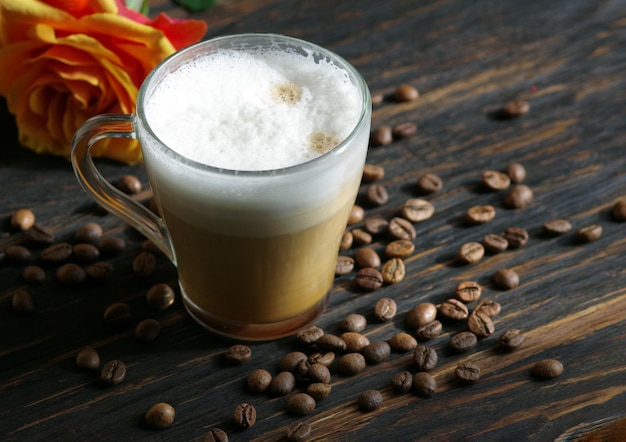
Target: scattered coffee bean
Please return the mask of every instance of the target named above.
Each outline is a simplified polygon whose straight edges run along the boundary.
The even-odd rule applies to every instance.
[[[270,390],[273,395],[278,396],[283,396],[288,394],[293,391],[296,381],[295,377],[293,373],[289,371],[281,371],[271,380],[270,385]]]
[[[247,384],[249,388],[252,392],[259,393],[266,391],[269,388],[273,378],[271,374],[265,369],[260,368],[254,370],[248,375],[247,380]]]
[[[551,379],[555,378],[559,376],[563,373],[564,369],[563,364],[559,360],[555,359],[544,359],[534,364],[531,370],[531,374],[535,377],[541,379]]]
[[[363,392],[358,396],[357,401],[358,406],[360,410],[366,412],[370,412],[375,410],[381,407],[383,402],[383,397],[380,391],[371,389]]]
[[[456,297],[461,301],[465,303],[468,303],[476,301],[481,297],[482,293],[482,289],[481,285],[477,282],[473,281],[463,281],[457,285],[455,293]]]
[[[389,199],[389,195],[386,189],[383,185],[379,184],[372,184],[367,187],[366,194],[367,199],[369,203],[375,206],[381,206],[387,203]]]
[[[405,277],[406,272],[405,267],[404,261],[400,258],[392,258],[386,262],[381,270],[381,273],[384,283],[389,284],[395,284],[401,282]]]
[[[342,276],[348,274],[354,270],[355,261],[352,257],[340,255],[337,258],[335,266],[335,276]]]
[[[502,288],[507,289],[511,289],[516,288],[519,284],[519,276],[514,270],[506,268],[502,268],[497,270],[493,275],[493,279],[496,284]]]
[[[131,324],[132,318],[131,309],[129,305],[125,303],[121,302],[117,302],[112,304],[105,310],[103,319],[106,325],[112,328],[117,329],[123,328]]]
[[[86,276],[91,279],[95,281],[102,281],[110,278],[113,273],[113,265],[109,262],[100,262],[89,265],[85,270]]]
[[[115,181],[114,186],[124,193],[129,194],[134,194],[139,193],[142,189],[142,185],[140,181],[136,176],[130,175],[124,175]]]
[[[247,429],[251,427],[255,424],[257,415],[255,407],[253,405],[246,403],[240,403],[234,409],[232,417],[233,421],[238,427],[243,429]]]
[[[367,267],[376,268],[380,267],[381,263],[380,257],[376,251],[372,248],[368,247],[363,247],[356,252],[355,259],[356,263],[361,267]]]
[[[401,209],[402,217],[412,222],[421,222],[431,218],[433,216],[435,209],[432,203],[426,200],[418,198],[413,198],[405,201]]]
[[[175,299],[175,292],[169,284],[159,283],[152,286],[148,291],[146,296],[146,300],[149,306],[157,310],[163,311],[170,307],[174,303]]]
[[[352,225],[358,223],[362,221],[365,213],[363,208],[357,204],[353,205],[350,212],[348,221],[348,225]]]
[[[363,355],[359,353],[347,353],[339,358],[338,363],[338,368],[340,372],[346,375],[355,375],[362,371],[366,367],[366,363],[365,359]]]
[[[83,225],[77,230],[76,235],[76,240],[80,242],[89,243],[97,240],[102,237],[103,233],[103,229],[100,225],[96,223],[91,222]]]
[[[23,246],[17,245],[12,245],[5,248],[4,251],[7,261],[13,264],[24,264],[30,261],[32,257],[30,250]]]
[[[611,210],[611,214],[614,219],[619,222],[623,222],[626,221],[626,198],[622,198],[617,200],[613,206]]]
[[[155,429],[163,429],[168,427],[174,422],[175,416],[175,409],[169,404],[162,402],[154,405],[146,412],[145,417],[145,421],[150,428]]]
[[[402,139],[407,138],[413,135],[417,132],[417,124],[410,122],[403,122],[405,123],[400,123],[396,125],[392,128],[392,135],[394,139]]]
[[[229,441],[228,436],[226,432],[218,428],[212,428],[206,433],[204,437],[203,442],[227,442]]]
[[[381,288],[383,284],[383,278],[381,273],[377,269],[366,267],[368,268],[363,268],[358,271],[355,277],[355,280],[358,286],[367,291],[373,291]]]
[[[316,352],[310,355],[307,359],[310,365],[317,363],[319,363],[328,367],[334,362],[335,358],[335,353],[331,351],[325,351],[321,352]]]
[[[394,350],[401,352],[405,352],[413,350],[418,346],[417,340],[409,334],[404,332],[399,332],[392,336],[389,341],[390,347]]]
[[[11,297],[11,304],[13,311],[19,314],[23,315],[27,315],[31,314],[34,310],[34,304],[32,298],[30,294],[27,290],[19,288],[13,291]]]
[[[27,232],[28,239],[33,242],[41,244],[52,244],[55,240],[55,236],[52,230],[44,225],[35,223]]]
[[[40,257],[41,260],[46,262],[57,263],[67,261],[72,255],[73,251],[73,247],[68,243],[57,243],[46,248],[41,252]]]
[[[509,244],[507,240],[504,236],[496,234],[488,234],[483,238],[482,243],[485,249],[486,250],[492,253],[499,253],[503,252],[508,249]]]
[[[431,340],[439,336],[443,329],[443,324],[438,320],[434,321],[418,328],[415,333],[418,340],[425,341]]]
[[[515,248],[523,246],[527,243],[529,239],[529,235],[527,231],[520,227],[508,227],[504,232],[502,236],[506,239],[510,247]]]
[[[377,235],[383,233],[387,231],[389,222],[383,218],[379,216],[373,216],[365,219],[364,224],[364,230],[372,235]]]
[[[510,189],[505,196],[503,202],[504,206],[509,208],[518,209],[523,208],[527,206],[532,202],[533,198],[533,194],[532,190],[527,186],[522,184],[518,184],[510,188]]]
[[[354,241],[354,238],[352,232],[348,230],[345,230],[342,236],[340,244],[340,250],[345,251],[345,250],[349,250],[352,246]]]
[[[314,382],[314,383],[307,385],[307,393],[317,401],[319,401],[329,396],[332,390],[331,384],[327,383]]]
[[[412,386],[413,379],[413,375],[408,371],[402,371],[397,373],[392,377],[391,382],[391,386],[394,391],[398,393],[405,393],[411,390]]]
[[[330,371],[326,365],[318,363],[310,365],[308,372],[308,379],[314,383],[323,383],[327,384],[330,383],[331,377]]]
[[[340,328],[344,331],[351,332],[359,332],[363,331],[366,327],[367,323],[366,317],[360,314],[352,313],[354,314],[350,314],[343,319],[340,324]]]
[[[343,332],[339,337],[345,342],[346,346],[345,351],[348,352],[361,352],[363,348],[370,344],[369,339],[363,335],[357,332]]]
[[[500,347],[508,351],[512,351],[520,347],[524,340],[525,336],[523,332],[519,329],[514,328],[506,331],[501,335],[499,339],[499,343]]]
[[[102,239],[97,243],[97,247],[102,254],[112,255],[116,255],[122,253],[126,248],[126,243],[124,239],[120,237],[107,237]]]
[[[482,173],[482,182],[484,186],[491,190],[503,190],[508,188],[511,184],[511,180],[509,176],[505,173],[493,170],[487,170]]]
[[[246,345],[240,344],[236,344],[229,347],[225,353],[225,357],[228,362],[234,365],[241,364],[247,362],[251,359],[252,355],[252,351],[250,347]]]
[[[429,371],[433,370],[436,366],[438,362],[438,355],[435,349],[432,347],[424,345],[418,345],[415,350],[413,356],[413,361],[419,371]]]
[[[11,217],[10,220],[11,227],[18,229],[22,231],[26,231],[30,229],[35,223],[35,215],[30,209],[22,208],[14,212]]]
[[[480,378],[480,368],[475,364],[470,362],[466,362],[458,365],[455,370],[455,376],[457,380],[461,383],[466,384],[473,384],[478,382]]]
[[[135,336],[137,340],[144,342],[151,342],[155,340],[159,335],[161,331],[161,326],[158,320],[154,319],[144,319],[138,323],[135,329]]]
[[[338,352],[342,352],[346,350],[346,343],[338,336],[331,334],[326,333],[322,336],[316,341],[316,345],[322,350],[327,351]]]
[[[602,226],[599,224],[588,225],[577,230],[576,234],[578,239],[583,242],[592,242],[599,239],[602,235],[603,231]]]
[[[476,307],[473,312],[482,312],[488,316],[492,318],[500,314],[501,310],[501,305],[497,301],[493,300],[482,300]]]
[[[384,297],[378,300],[375,305],[374,310],[374,315],[380,322],[388,321],[394,318],[397,312],[397,304],[392,298]]]
[[[409,329],[414,330],[435,320],[437,313],[437,308],[434,304],[430,303],[420,303],[407,312],[405,317],[406,323]]]
[[[426,173],[418,178],[417,183],[419,190],[424,193],[429,194],[437,192],[441,190],[443,186],[443,182],[441,178],[437,175],[432,173]]]
[[[391,346],[387,342],[383,341],[377,341],[371,343],[362,350],[362,353],[365,359],[367,364],[377,364],[383,362],[388,359],[391,353]]]
[[[315,399],[306,393],[296,393],[288,399],[287,404],[287,410],[289,414],[300,416],[308,415],[314,411],[316,407],[316,403]]]
[[[308,373],[311,366],[312,365],[308,362],[308,358],[307,360],[301,361],[296,369],[295,376],[297,380],[302,381],[309,381],[308,377]]]
[[[446,300],[439,306],[438,313],[443,318],[454,321],[459,321],[464,320],[468,318],[469,312],[467,307],[464,302],[458,299],[452,298]]]
[[[415,246],[412,241],[404,239],[400,239],[389,242],[385,248],[385,254],[390,258],[403,258],[408,257],[415,251]]]
[[[62,284],[66,286],[77,286],[83,283],[86,279],[86,273],[81,267],[76,264],[72,263],[67,263],[58,268],[56,272],[56,277],[58,281]]]
[[[381,179],[385,176],[385,171],[384,167],[377,165],[369,164],[365,164],[363,171],[363,182],[372,182],[377,181]]]
[[[353,229],[351,233],[352,233],[354,243],[358,245],[364,245],[371,244],[373,239],[371,234],[364,230],[359,228],[354,228],[356,229]]]
[[[469,331],[463,331],[453,335],[450,340],[450,347],[455,351],[459,353],[463,353],[468,351],[472,349],[476,346],[478,341],[476,335]]]
[[[45,281],[46,275],[45,271],[40,267],[36,265],[28,265],[23,269],[22,273],[22,277],[25,281],[31,285],[39,285]]]
[[[100,256],[100,252],[98,248],[91,244],[81,243],[73,246],[72,251],[72,255],[77,261],[84,262],[92,262],[97,260]]]
[[[320,337],[324,335],[324,330],[319,327],[314,325],[311,325],[301,330],[296,334],[297,340],[305,344],[314,344]]]
[[[460,261],[464,263],[469,264],[475,263],[481,260],[484,255],[485,250],[482,244],[477,242],[469,242],[462,245],[459,250],[457,256]]]
[[[512,162],[507,166],[506,173],[508,175],[512,182],[516,183],[520,183],[524,181],[526,177],[527,173],[525,167],[521,163],[517,162]]]
[[[426,372],[417,372],[413,377],[413,389],[418,396],[425,398],[430,398],[434,396],[436,391],[437,385],[435,378],[430,374]]]
[[[568,220],[562,219],[554,219],[547,222],[543,224],[543,229],[545,233],[552,235],[561,235],[567,233],[572,230],[572,224]]]
[[[304,353],[299,351],[289,352],[290,353],[285,354],[279,362],[278,367],[280,371],[284,371],[295,372],[298,365],[302,360],[307,360],[307,355]],[[316,340],[319,341],[321,337]],[[345,349],[345,342],[344,347]]]
[[[133,272],[140,276],[147,276],[153,273],[156,267],[156,258],[154,254],[146,251],[142,251],[135,257],[132,264]]]
[[[407,84],[400,84],[395,90],[393,97],[395,101],[400,102],[408,102],[416,100],[419,98],[419,92],[414,86]]]
[[[490,336],[494,333],[495,329],[493,322],[490,317],[485,313],[479,310],[472,313],[469,317],[467,322],[468,324],[468,329],[478,337],[476,338],[486,338]]]
[[[406,219],[399,217],[394,217],[389,223],[388,227],[388,231],[395,239],[399,239],[412,240],[416,238],[416,231],[414,227],[411,222]]]
[[[514,100],[505,104],[502,110],[504,116],[510,118],[514,118],[522,116],[529,112],[530,108],[529,102],[524,100]]]
[[[392,128],[387,125],[381,125],[374,130],[371,134],[371,144],[374,146],[385,146],[391,144],[393,140]]]
[[[121,383],[124,379],[126,375],[126,366],[122,361],[118,360],[112,360],[105,364],[102,369],[100,378],[102,382],[108,385],[117,385]]]
[[[285,436],[288,441],[300,442],[304,442],[308,440],[310,436],[311,432],[311,424],[304,422],[297,422],[292,424],[288,427],[286,431]]]
[[[100,362],[100,357],[97,351],[91,347],[88,346],[83,349],[77,354],[76,359],[76,364],[78,368],[82,369],[91,370],[95,370],[99,368]]]
[[[466,211],[466,219],[469,223],[476,224],[483,224],[492,221],[496,215],[496,211],[494,207],[490,205],[478,205],[470,208]]]

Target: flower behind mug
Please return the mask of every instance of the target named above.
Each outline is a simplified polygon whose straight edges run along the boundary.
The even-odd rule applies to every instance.
[[[204,21],[171,18],[162,13],[153,20],[126,7],[122,0],[0,0],[0,95],[6,97],[9,111],[15,115],[20,143],[37,152],[68,156],[72,137],[79,126],[88,118],[101,113],[134,113],[138,89],[149,72],[163,59],[177,50],[196,42],[204,36],[207,26]],[[128,163],[141,160],[141,152],[137,143],[129,140],[113,139],[97,143],[92,154]]]

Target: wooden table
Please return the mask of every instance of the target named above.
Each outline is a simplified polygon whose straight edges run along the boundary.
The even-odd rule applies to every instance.
[[[223,354],[233,342],[208,333],[190,319],[179,300],[165,312],[150,310],[144,298],[152,284],[176,281],[176,269],[163,257],[158,258],[156,272],[140,279],[130,266],[144,239],[111,215],[103,216],[78,185],[66,159],[39,156],[19,147],[13,118],[2,105],[0,167],[0,231],[12,232],[1,240],[2,246],[22,240],[9,226],[9,216],[20,207],[32,207],[38,221],[54,229],[58,241],[73,242],[76,229],[87,222],[101,223],[107,236],[122,236],[128,242],[124,254],[111,258],[115,276],[105,284],[66,288],[54,279],[54,269],[48,268],[46,282],[34,288],[21,280],[22,265],[0,264],[0,440],[201,440],[211,427],[223,428],[232,440],[280,440],[291,423],[305,420],[312,425],[311,440],[552,440],[575,427],[590,428],[626,415],[626,225],[609,215],[614,203],[626,194],[626,1],[435,1],[225,0],[213,9],[194,15],[209,22],[208,37],[245,32],[275,32],[301,37],[332,49],[353,63],[363,74],[373,92],[387,97],[373,112],[373,128],[413,121],[419,128],[415,136],[370,149],[368,162],[386,168],[381,184],[389,191],[390,202],[377,208],[367,205],[364,186],[358,200],[368,215],[395,216],[405,199],[422,196],[437,208],[433,218],[417,224],[416,252],[406,260],[406,280],[367,294],[353,284],[354,273],[337,278],[327,312],[316,323],[329,333],[340,334],[340,320],[356,311],[370,320],[364,333],[371,341],[388,340],[398,332],[414,332],[405,325],[405,313],[420,302],[440,303],[453,296],[458,282],[476,280],[484,287],[483,298],[498,300],[503,310],[494,320],[496,332],[467,354],[455,354],[448,349],[450,337],[466,325],[445,323],[442,335],[427,343],[439,352],[439,363],[432,373],[439,385],[435,396],[426,400],[412,393],[398,394],[389,387],[392,376],[403,369],[415,372],[411,352],[394,352],[386,362],[370,366],[356,376],[341,375],[333,364],[332,392],[309,417],[295,417],[284,412],[287,398],[249,392],[244,381],[254,368],[265,368],[275,374],[281,357],[292,350],[314,351],[291,338],[252,345],[252,360],[240,366],[226,365]],[[526,183],[534,192],[534,201],[524,209],[508,209],[502,206],[504,191],[488,192],[480,185],[482,170],[502,170],[514,160],[527,167]],[[460,265],[455,257],[460,246],[513,226],[525,228],[531,235],[527,245],[484,257],[478,264]],[[164,328],[154,343],[136,341],[132,328],[111,332],[102,321],[104,309],[116,301],[130,304],[134,319],[156,318]],[[129,366],[122,384],[105,388],[96,373],[78,370],[75,355],[89,344],[98,350],[103,362],[118,358]],[[176,423],[162,431],[149,430],[142,420],[146,410],[156,402],[168,402],[176,408]],[[542,382],[529,375],[535,361],[556,357],[566,369],[557,379]],[[235,406],[243,401],[254,405],[259,415],[255,426],[244,431],[236,428],[230,417]],[[452,375],[458,363],[472,361],[483,369],[479,384],[460,387]],[[497,210],[496,218],[485,225],[469,225],[463,220],[468,207],[491,203]],[[21,317],[11,310],[11,294],[19,287],[29,290],[36,306],[33,314]],[[522,329],[527,337],[521,348],[510,353],[497,350],[498,335],[510,328]],[[399,314],[390,322],[376,322],[371,311],[381,296],[395,299]],[[143,167],[101,162],[99,167],[110,180],[131,173],[147,183]],[[355,399],[368,388],[382,391],[384,405],[374,412],[359,412]],[[511,99],[526,99],[532,108],[526,116],[505,120],[493,117]],[[415,179],[428,171],[441,176],[444,186],[440,193],[419,195]],[[520,275],[519,287],[505,291],[493,284],[492,276],[498,268],[511,268]],[[574,230],[557,238],[542,234],[542,223],[555,218],[570,219]],[[413,84],[422,94],[416,102],[396,103],[388,98],[401,83]],[[576,229],[595,224],[602,225],[602,237],[589,244],[577,240]],[[179,18],[191,15],[164,0],[153,3],[152,12],[164,11]],[[389,238],[376,237],[373,247],[380,252]],[[32,247],[35,263],[42,248]]]

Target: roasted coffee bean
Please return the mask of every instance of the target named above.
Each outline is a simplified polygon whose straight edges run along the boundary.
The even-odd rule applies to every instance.
[[[425,341],[431,340],[439,336],[443,329],[443,324],[438,320],[434,321],[418,328],[415,333],[418,340]]]
[[[112,304],[105,310],[103,318],[106,325],[116,329],[123,328],[127,326],[131,323],[132,319],[131,309],[129,305],[125,303],[121,302],[117,302]]]
[[[13,291],[11,297],[11,304],[13,311],[19,314],[23,315],[27,315],[31,314],[34,310],[34,304],[32,298],[30,294],[27,290],[19,288]]]
[[[344,331],[351,332],[359,332],[363,331],[366,327],[367,323],[366,317],[360,314],[352,313],[354,314],[350,314],[343,319],[340,324],[340,328]]]
[[[58,268],[56,272],[56,277],[59,282],[64,285],[69,286],[77,286],[83,283],[86,279],[86,274],[84,270],[79,266],[73,263],[67,263]]]
[[[412,241],[403,239],[398,239],[400,240],[395,240],[387,244],[385,248],[385,253],[388,257],[393,258],[403,258],[408,257],[415,251],[415,246]]]
[[[533,193],[531,189],[527,186],[523,184],[518,184],[510,188],[504,198],[503,203],[506,207],[511,208],[517,209],[526,207],[532,202],[533,198]]]
[[[407,138],[413,135],[417,132],[417,124],[410,122],[403,122],[405,123],[400,123],[396,125],[392,128],[392,135],[394,139],[402,139]]]
[[[327,383],[314,382],[314,383],[307,385],[307,393],[317,401],[319,401],[327,397],[331,393],[332,389],[331,384]]]
[[[465,362],[458,365],[455,370],[455,376],[457,380],[461,383],[466,384],[473,384],[478,382],[480,378],[480,368],[476,364],[469,362]]]
[[[391,298],[385,297],[379,299],[376,303],[374,309],[374,315],[378,320],[382,322],[390,320],[394,318],[397,312],[397,303]]]
[[[474,312],[481,312],[485,313],[488,317],[494,317],[500,314],[501,309],[501,305],[497,301],[493,300],[482,300],[477,306],[474,310]]]
[[[512,351],[520,347],[524,340],[525,336],[523,332],[519,329],[514,328],[508,330],[501,335],[499,339],[499,343],[500,347],[508,351]]]
[[[365,164],[363,171],[363,182],[372,182],[377,181],[381,179],[385,176],[385,171],[384,167],[377,165],[369,164]]]
[[[411,222],[404,218],[398,217],[394,217],[389,223],[388,228],[388,232],[396,239],[414,240],[416,237],[416,231],[414,227]]]
[[[304,353],[299,351],[290,352],[285,354],[279,362],[278,367],[280,371],[288,371],[294,373],[299,363],[304,360],[307,360],[307,355]],[[320,337],[317,341],[319,341]],[[345,342],[344,347],[345,349]]]
[[[400,84],[395,90],[393,96],[394,100],[398,102],[408,102],[417,100],[419,97],[419,92],[414,86],[407,84]]]
[[[374,268],[362,268],[356,273],[355,280],[358,286],[367,291],[373,291],[381,288],[383,284],[383,278],[381,272]]]
[[[154,254],[146,251],[142,251],[135,257],[132,264],[133,272],[140,276],[147,276],[153,273],[156,267],[156,258]]]
[[[16,264],[24,264],[30,261],[32,257],[31,251],[24,246],[16,245],[12,245],[5,248],[4,251],[6,259],[9,263]]]
[[[337,352],[341,352],[345,351],[346,347],[346,343],[338,336],[331,334],[326,333],[322,336],[316,341],[316,345],[322,350],[327,351]]]
[[[124,379],[126,375],[126,366],[122,361],[118,360],[112,360],[105,364],[102,369],[100,378],[102,382],[108,385],[116,385],[121,383]]]
[[[301,342],[305,344],[314,344],[324,333],[323,329],[315,325],[310,325],[305,328],[300,330],[296,335],[297,339]]]
[[[436,366],[438,362],[438,355],[435,349],[432,347],[424,345],[418,345],[415,350],[413,356],[413,361],[419,371],[429,371],[433,370]]]
[[[103,233],[103,229],[100,225],[96,223],[91,222],[83,225],[77,230],[76,235],[76,240],[80,242],[89,243],[97,240],[102,237]]]
[[[563,364],[559,360],[555,359],[544,359],[534,364],[531,370],[532,375],[537,378],[542,379],[551,379],[555,378],[559,376],[563,373],[564,369]]]
[[[229,347],[225,353],[225,357],[228,362],[234,365],[241,364],[247,362],[251,359],[252,355],[252,351],[250,347],[246,345],[240,344],[236,344]]]
[[[352,257],[339,255],[337,258],[335,266],[335,275],[340,276],[348,274],[354,270],[355,261]]]
[[[14,212],[11,217],[10,220],[11,227],[18,229],[22,231],[26,231],[32,227],[35,223],[35,215],[30,209],[22,208]]]
[[[506,239],[510,247],[515,248],[523,246],[527,243],[529,239],[529,235],[527,231],[520,227],[508,227],[504,232],[502,236]]]
[[[413,350],[418,346],[417,340],[409,334],[404,332],[399,332],[392,336],[389,343],[392,349],[401,352],[405,352]]]
[[[498,270],[494,273],[493,278],[494,282],[499,286],[505,289],[511,289],[516,288],[519,284],[519,276],[513,269],[503,268]]]
[[[466,212],[466,219],[469,223],[476,224],[483,224],[492,221],[496,215],[496,211],[494,207],[490,205],[477,205],[469,208]]]
[[[227,442],[229,441],[228,436],[226,432],[218,428],[212,428],[206,434],[203,440],[203,442]]]
[[[159,283],[152,286],[148,291],[146,297],[147,304],[151,307],[158,310],[165,310],[173,304],[175,300],[175,293],[171,286],[167,284],[163,283]]]
[[[357,251],[355,256],[355,260],[358,265],[363,268],[367,267],[376,268],[380,267],[381,263],[380,257],[376,251],[372,248],[368,247],[363,247]]]
[[[251,427],[255,424],[257,415],[255,407],[253,405],[246,403],[240,403],[234,409],[232,417],[233,421],[238,427],[243,429],[247,429]]]
[[[504,236],[496,234],[488,234],[483,238],[482,243],[485,249],[486,250],[492,253],[500,253],[508,249],[509,244],[507,240]]]
[[[468,303],[476,301],[481,297],[482,293],[482,289],[481,285],[477,282],[473,281],[463,281],[457,285],[455,293],[456,297],[461,301],[465,303]]]
[[[529,102],[524,100],[512,100],[504,105],[503,110],[502,108],[503,115],[509,118],[514,118],[522,116],[529,112],[530,108]]]
[[[85,270],[86,276],[91,279],[95,281],[100,281],[108,279],[113,273],[113,265],[109,262],[99,262],[88,266]]]
[[[467,264],[471,264],[480,261],[484,255],[485,250],[482,244],[477,242],[469,242],[462,245],[459,250],[457,256],[460,261]]]
[[[41,267],[34,265],[29,265],[24,268],[22,272],[22,278],[28,283],[32,285],[38,285],[44,282],[46,277],[46,273]]]
[[[363,355],[359,353],[347,353],[339,358],[338,363],[338,368],[340,372],[346,375],[355,375],[362,371],[366,367],[366,363],[365,359]]]
[[[389,195],[386,189],[383,185],[379,184],[372,184],[367,187],[366,194],[367,199],[369,203],[375,206],[381,206],[387,203],[389,199]]]
[[[271,380],[270,385],[270,390],[273,395],[278,396],[283,396],[288,394],[294,389],[296,381],[295,377],[293,373],[289,371],[281,371]]]
[[[353,236],[353,240],[355,244],[360,245],[364,245],[371,244],[373,239],[372,240],[372,235],[364,230],[359,228],[354,228],[351,232]]]
[[[413,377],[413,381],[412,385],[413,389],[418,396],[425,398],[430,398],[434,396],[436,391],[437,386],[435,378],[427,372],[417,372]]]
[[[44,225],[35,223],[27,232],[28,239],[33,242],[41,244],[52,244],[55,240],[55,236],[52,230]]]
[[[76,359],[76,364],[78,368],[82,369],[91,370],[95,370],[99,368],[100,362],[100,357],[97,351],[91,347],[88,346],[83,349],[77,354]]]
[[[405,267],[404,261],[400,258],[392,258],[384,264],[381,270],[381,273],[384,283],[389,284],[395,284],[401,282],[405,277],[406,272]]]
[[[543,224],[543,229],[545,233],[552,235],[561,235],[567,233],[572,230],[572,224],[568,220],[562,219],[553,219]]]
[[[129,194],[134,194],[139,193],[142,189],[142,185],[140,181],[136,176],[130,175],[124,175],[115,181],[114,186],[124,193]]]
[[[169,404],[162,402],[154,405],[146,412],[145,416],[145,420],[148,426],[153,429],[163,429],[168,427],[174,422],[175,416],[175,409]]]
[[[271,383],[273,378],[269,371],[261,368],[253,370],[248,376],[247,379],[247,384],[250,390],[256,393],[260,393],[266,391],[269,387]]]
[[[611,214],[614,219],[619,222],[623,222],[626,221],[626,198],[623,198],[616,201],[611,210]]]
[[[138,323],[135,329],[135,336],[137,340],[144,342],[151,342],[155,340],[159,335],[161,331],[161,326],[158,320],[154,319],[144,319]]]
[[[77,261],[84,262],[92,262],[97,260],[100,256],[100,252],[98,248],[91,244],[81,243],[73,246],[72,251],[72,255]]]
[[[307,360],[311,366],[316,363],[319,363],[328,367],[334,362],[335,358],[335,353],[331,351],[325,351],[321,352],[316,352],[308,356]]]
[[[354,241],[354,238],[352,232],[348,230],[345,230],[342,236],[340,244],[340,250],[345,251],[345,250],[349,250],[352,246]]]
[[[372,146],[385,146],[391,144],[393,141],[392,128],[387,125],[381,125],[374,130],[371,134],[371,142]]]
[[[389,222],[383,218],[379,216],[373,216],[365,219],[364,224],[364,230],[372,235],[377,235],[383,233],[387,231]]]
[[[311,365],[308,360],[304,360],[300,362],[299,363],[294,374],[295,374],[296,380],[304,381],[308,381],[308,373],[311,366]]]
[[[418,198],[413,198],[405,201],[402,207],[401,211],[402,217],[412,222],[421,222],[431,218],[433,216],[435,209],[432,203],[426,200]]]
[[[469,331],[462,331],[452,336],[450,340],[450,347],[455,351],[461,353],[466,352],[470,350],[476,346],[478,341],[477,336],[473,333]]]
[[[293,415],[300,416],[308,415],[314,411],[316,407],[316,403],[315,399],[306,393],[296,393],[288,399],[287,404],[287,412]]]
[[[578,239],[583,242],[590,242],[594,241],[598,239],[602,236],[603,230],[601,225],[597,224],[587,226],[583,227],[577,230],[576,234]]]
[[[474,312],[469,316],[468,321],[468,329],[478,337],[476,338],[486,338],[490,336],[494,333],[495,329],[493,322],[489,316],[483,312],[479,311]]]
[[[438,313],[443,318],[455,321],[460,321],[468,318],[469,312],[467,306],[463,302],[455,298],[451,298],[446,300],[439,306]]]
[[[287,429],[285,434],[285,438],[289,441],[300,442],[304,442],[308,440],[310,436],[311,432],[311,425],[305,422],[297,422],[290,425]]]
[[[413,380],[413,376],[410,372],[405,370],[397,373],[392,377],[391,382],[391,386],[394,391],[398,393],[405,393],[411,390]]]
[[[73,251],[73,247],[68,243],[57,243],[46,248],[42,251],[40,255],[40,259],[47,262],[56,263],[67,261],[72,255]]]
[[[315,383],[326,383],[326,384],[330,383],[331,377],[330,371],[329,371],[328,367],[323,364],[315,363],[310,366],[308,372],[308,376],[309,380]]]
[[[112,255],[116,255],[122,253],[126,248],[126,243],[124,239],[120,237],[106,237],[108,238],[103,238],[97,243],[97,247],[102,254]]]
[[[345,352],[361,352],[363,348],[370,344],[369,339],[363,335],[357,332],[343,332],[339,337],[345,342],[346,346]]]
[[[353,205],[350,212],[348,221],[348,225],[352,225],[360,222],[363,220],[365,212],[363,208],[357,204]]]
[[[493,170],[487,170],[482,173],[482,182],[484,186],[491,190],[503,190],[508,188],[511,184],[511,180],[509,176],[502,172],[497,171]]]
[[[381,407],[383,403],[383,397],[380,391],[371,389],[363,392],[358,396],[357,401],[358,406],[360,410],[366,412],[370,412],[375,410]]]
[[[527,173],[525,167],[521,163],[517,162],[512,162],[507,166],[506,173],[508,175],[512,182],[516,183],[520,183],[524,181],[526,177]]]
[[[406,313],[406,323],[409,329],[416,330],[416,329],[433,321],[436,319],[437,312],[437,308],[434,304],[430,303],[421,303],[414,307]]]
[[[428,194],[434,193],[442,189],[443,185],[443,182],[439,176],[435,174],[431,173],[426,173],[418,178],[417,183],[418,189],[422,192]]]
[[[389,358],[391,351],[391,347],[387,342],[383,341],[377,341],[371,343],[362,350],[362,353],[365,359],[368,364],[377,364],[383,362]]]

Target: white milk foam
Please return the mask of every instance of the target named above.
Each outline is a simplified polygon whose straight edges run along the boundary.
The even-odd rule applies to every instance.
[[[313,57],[268,50],[256,53],[233,51],[208,55],[191,61],[164,77],[147,101],[146,112],[148,123],[159,138],[174,151],[190,159],[215,167],[236,170],[272,170],[306,162],[330,150],[346,138],[358,123],[362,107],[362,98],[358,89],[342,71],[331,63]]]

